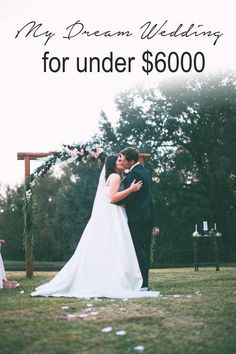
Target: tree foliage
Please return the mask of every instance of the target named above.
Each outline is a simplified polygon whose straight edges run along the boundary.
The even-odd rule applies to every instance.
[[[8,185],[4,194],[0,195],[0,238],[5,239],[6,243],[3,248],[2,251],[4,255],[7,255],[8,259],[17,260],[24,260],[24,254],[22,241],[23,227],[23,188],[19,187],[11,188]]]

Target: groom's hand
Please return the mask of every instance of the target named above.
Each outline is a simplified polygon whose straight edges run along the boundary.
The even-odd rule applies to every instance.
[[[157,227],[153,227],[152,230],[152,236],[155,237],[159,236],[160,232],[160,229]]]

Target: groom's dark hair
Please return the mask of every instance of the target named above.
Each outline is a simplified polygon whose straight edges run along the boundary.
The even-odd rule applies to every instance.
[[[135,163],[138,162],[139,158],[139,152],[136,148],[132,147],[128,147],[126,148],[121,151],[120,150],[120,154],[124,155],[127,161],[129,162],[133,160]]]

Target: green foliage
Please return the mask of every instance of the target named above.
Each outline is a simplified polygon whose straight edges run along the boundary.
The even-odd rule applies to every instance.
[[[96,148],[92,148],[87,144],[75,144],[73,145],[63,145],[62,151],[57,151],[51,154],[46,160],[43,164],[42,164],[32,173],[28,177],[25,183],[24,208],[23,206],[24,218],[23,245],[25,250],[26,258],[27,263],[31,263],[33,259],[34,240],[32,227],[33,225],[32,215],[33,211],[32,200],[32,190],[38,178],[43,176],[55,165],[64,161],[68,161],[76,163],[88,161],[94,159],[91,155],[90,151],[96,152]],[[31,270],[26,271],[30,277],[31,275]],[[47,230],[47,226],[45,230]]]
[[[93,203],[101,167],[97,161],[79,165],[73,164],[62,169],[57,177],[53,171],[48,173],[42,178],[36,179],[32,195],[24,200],[25,196],[22,186],[16,190],[8,188],[5,196],[1,196],[0,201],[0,222],[1,238],[5,239],[6,243],[2,249],[4,258],[14,260],[23,260],[24,256],[22,237],[23,231],[25,226],[25,234],[28,238],[24,237],[23,242],[28,242],[28,257],[32,257],[32,251],[34,248],[34,260],[63,261],[68,259],[74,251],[77,244],[90,217]],[[23,207],[27,209],[27,213],[23,214]],[[24,218],[27,214],[27,223],[24,223]]]
[[[9,259],[20,260],[24,260],[24,255],[22,242],[23,226],[23,188],[21,187],[11,188],[8,186],[4,195],[0,195],[0,238],[5,239],[6,243],[2,249],[3,258],[6,254]]]
[[[78,165],[74,164],[66,167],[62,169],[60,178],[55,177],[52,173],[45,176],[41,179],[37,180],[33,193],[33,214],[32,237],[35,241],[35,249],[34,254],[36,260],[49,260],[53,261],[62,260],[67,260],[73,253],[79,241],[85,226],[90,217],[98,179],[100,171],[100,167],[97,163],[89,162],[91,163]]]
[[[57,197],[55,209],[55,215],[52,223],[53,227],[51,231],[55,236],[55,260],[68,259],[74,251],[85,227],[90,217],[100,171],[99,165],[95,162],[90,164],[77,166],[73,166],[71,171],[67,170],[67,174],[61,179],[62,186]]]

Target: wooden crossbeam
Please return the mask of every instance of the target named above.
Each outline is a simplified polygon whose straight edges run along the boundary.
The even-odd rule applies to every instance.
[[[141,164],[144,164],[144,162],[146,158],[150,158],[151,156],[151,154],[144,153],[140,153],[139,156],[139,160]]]
[[[17,159],[20,160],[24,160],[25,162],[25,180],[29,177],[30,173],[30,161],[33,160],[37,160],[35,159],[46,157],[54,153],[55,152],[17,152]]]

